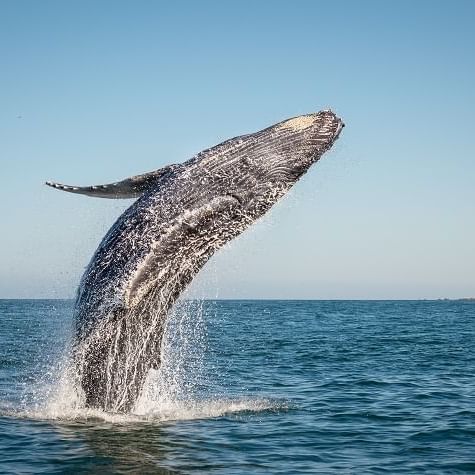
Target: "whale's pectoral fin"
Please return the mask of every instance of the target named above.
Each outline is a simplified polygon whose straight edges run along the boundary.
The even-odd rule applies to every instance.
[[[140,196],[146,191],[155,185],[157,181],[170,172],[177,165],[170,165],[158,170],[140,175],[134,176],[118,182],[107,184],[81,187],[77,186],[73,186],[47,181],[45,184],[56,189],[66,191],[72,193],[81,194],[94,197],[113,199],[125,199],[136,198]]]

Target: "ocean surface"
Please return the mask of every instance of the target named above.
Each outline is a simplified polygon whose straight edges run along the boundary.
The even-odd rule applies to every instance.
[[[72,302],[57,300],[0,300],[0,474],[119,473],[314,474],[417,473],[438,474],[475,473],[475,302],[465,301],[223,301],[181,302],[169,320],[163,349],[164,361],[161,370],[151,373],[133,414],[121,415],[83,409],[71,381],[71,368],[67,357],[72,325]]]

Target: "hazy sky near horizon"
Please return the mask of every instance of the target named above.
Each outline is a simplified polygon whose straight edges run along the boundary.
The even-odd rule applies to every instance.
[[[475,1],[324,2],[318,1],[161,2],[157,1],[19,1],[3,1],[0,6],[0,146],[1,168],[0,298],[72,297],[84,268],[107,229],[131,201],[100,200],[58,192],[43,185],[45,179],[80,185],[106,183],[188,159],[197,152],[233,136],[255,131],[286,118],[330,107],[342,117],[347,125],[333,150],[306,175],[272,213],[212,259],[197,280],[190,295],[227,298],[427,298],[475,296],[475,148],[474,144],[475,68]]]

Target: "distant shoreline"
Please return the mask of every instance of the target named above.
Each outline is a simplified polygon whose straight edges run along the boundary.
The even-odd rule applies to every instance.
[[[435,300],[442,301],[466,301],[475,302],[475,297],[469,297],[465,298],[457,298],[459,299],[443,298],[437,299]]]

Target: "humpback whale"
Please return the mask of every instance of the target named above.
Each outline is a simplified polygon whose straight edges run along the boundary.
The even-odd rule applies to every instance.
[[[181,164],[170,165],[155,171],[113,183],[86,187],[72,186],[49,182],[45,184],[60,190],[102,198],[138,198],[120,217],[104,237],[86,269],[79,285],[75,305],[75,336],[72,351],[73,359],[86,406],[114,412],[132,411],[150,369],[159,367],[162,336],[167,314],[179,296],[214,253],[265,214],[332,145],[339,135],[344,124],[331,110],[325,110],[288,119],[257,132],[236,137],[203,151]]]

